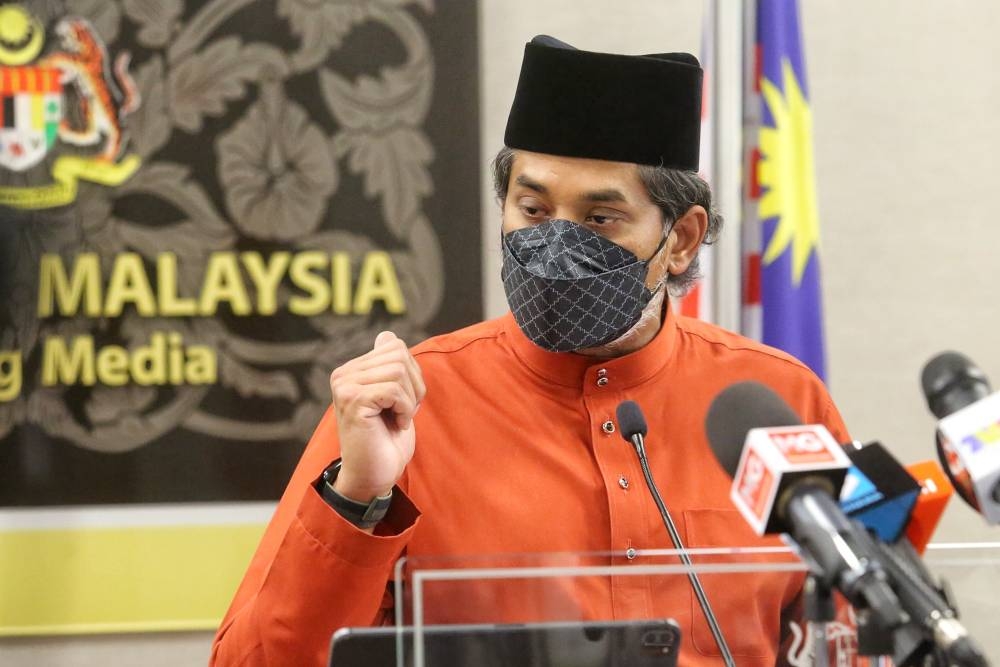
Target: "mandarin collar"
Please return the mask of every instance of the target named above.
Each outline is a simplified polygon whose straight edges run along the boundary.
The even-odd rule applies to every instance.
[[[677,323],[671,307],[667,304],[661,327],[654,338],[641,349],[620,357],[605,359],[598,359],[570,352],[551,352],[535,344],[523,334],[510,311],[503,318],[503,330],[513,352],[520,362],[536,375],[549,382],[565,387],[581,389],[586,393],[604,390],[616,390],[641,384],[659,372],[672,359],[677,335]]]

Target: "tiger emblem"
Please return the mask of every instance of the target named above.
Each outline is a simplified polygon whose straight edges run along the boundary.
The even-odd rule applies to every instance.
[[[133,176],[143,162],[139,155],[127,152],[126,117],[137,109],[140,103],[139,89],[129,73],[130,55],[122,52],[112,59],[103,41],[90,23],[80,17],[63,17],[52,27],[53,48],[48,51],[45,43],[48,33],[40,20],[19,3],[0,0],[0,177],[0,207],[33,210],[65,206],[75,202],[80,180],[114,188]],[[60,146],[83,148],[77,151],[61,151]]]
[[[140,97],[137,87],[128,70],[130,54],[122,52],[110,63],[105,45],[98,39],[92,26],[83,18],[68,18],[59,22],[55,29],[62,50],[46,55],[40,62],[41,66],[58,70],[64,91],[75,89],[77,102],[76,109],[66,109],[58,129],[58,137],[67,143],[79,146],[94,146],[103,143],[97,157],[108,162],[116,162],[121,155],[125,144],[124,117],[139,108]]]

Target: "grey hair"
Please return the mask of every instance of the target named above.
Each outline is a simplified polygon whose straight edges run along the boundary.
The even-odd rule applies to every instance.
[[[674,222],[681,217],[694,205],[701,205],[708,213],[708,225],[702,244],[709,245],[716,242],[724,221],[713,205],[711,189],[705,181],[693,171],[646,165],[637,165],[639,176],[653,203],[659,207],[663,215],[665,229],[669,229]],[[494,191],[502,207],[507,195],[514,157],[514,150],[505,146],[497,154],[491,163]],[[678,297],[686,294],[701,276],[699,258],[697,254],[685,271],[678,275],[668,274],[667,289],[672,296]]]

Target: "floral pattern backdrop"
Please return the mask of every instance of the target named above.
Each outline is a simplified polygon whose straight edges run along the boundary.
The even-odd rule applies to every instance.
[[[45,28],[46,44],[56,44],[58,23],[67,17],[85,18],[112,56],[124,53],[141,102],[122,120],[127,153],[138,156],[142,166],[116,187],[80,178],[73,203],[44,209],[0,208],[0,349],[20,350],[23,378],[18,396],[0,402],[0,506],[269,499],[278,496],[304,445],[329,404],[328,374],[336,365],[369,349],[376,333],[387,327],[411,343],[480,319],[479,178],[476,5],[461,0],[40,0],[19,3]],[[286,279],[278,286],[275,313],[237,314],[223,307],[213,316],[154,317],[127,306],[120,315],[42,315],[38,306],[41,256],[59,256],[68,268],[82,253],[97,253],[105,279],[122,253],[138,253],[155,287],[158,255],[176,255],[177,292],[197,295],[213,253],[347,252],[355,269],[367,252],[388,252],[406,306],[403,312],[292,314],[286,306],[297,288]],[[39,380],[45,340],[87,334],[97,342],[131,349],[147,344],[155,332],[179,333],[185,344],[210,347],[218,367],[214,383],[47,385]],[[0,186],[10,188],[45,181],[57,155],[87,150],[60,145],[37,167],[23,171],[0,169]],[[69,91],[63,93],[64,108],[73,106]]]

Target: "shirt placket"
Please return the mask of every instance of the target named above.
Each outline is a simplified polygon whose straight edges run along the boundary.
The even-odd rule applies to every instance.
[[[598,366],[588,370],[584,379],[583,395],[590,419],[591,444],[604,486],[608,505],[609,527],[607,547],[614,555],[613,564],[626,568],[641,561],[638,557],[639,550],[646,547],[647,532],[645,528],[651,500],[648,496],[634,449],[622,438],[615,414],[617,405],[629,396],[616,380],[613,369]],[[611,576],[611,607],[615,619],[650,617],[652,611],[649,586],[646,576]]]

